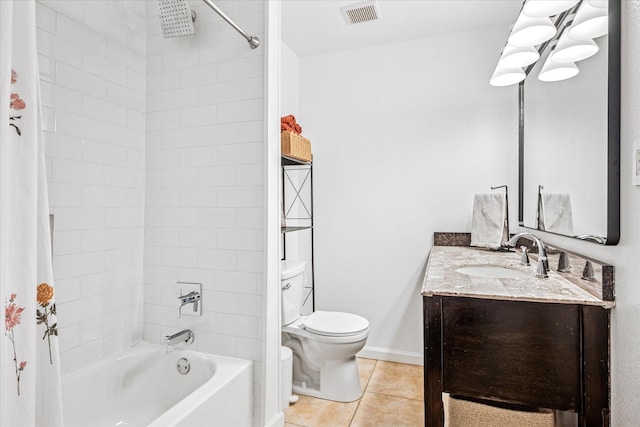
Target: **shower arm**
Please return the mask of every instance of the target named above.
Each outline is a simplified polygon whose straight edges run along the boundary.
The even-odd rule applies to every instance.
[[[202,0],[219,15],[239,33],[246,39],[252,50],[259,46],[260,42],[259,38],[249,35],[243,30],[230,18],[219,8],[214,4],[212,0]]]

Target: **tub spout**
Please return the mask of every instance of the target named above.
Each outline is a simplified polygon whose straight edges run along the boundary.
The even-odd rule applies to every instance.
[[[167,346],[172,345],[176,343],[185,342],[188,344],[192,343],[194,339],[194,334],[190,329],[186,329],[171,335],[165,336],[163,343],[167,344]]]

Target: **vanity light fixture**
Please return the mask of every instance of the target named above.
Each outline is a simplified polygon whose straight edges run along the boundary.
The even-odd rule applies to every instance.
[[[608,0],[583,0],[576,14],[574,21],[569,30],[569,37],[578,40],[592,39],[600,37],[607,34],[608,30]]]
[[[506,86],[518,83],[525,79],[542,52],[553,42],[557,44],[548,56],[538,76],[541,81],[549,82],[567,79],[579,74],[579,70],[575,63],[595,55],[600,49],[592,39],[606,34],[608,30],[608,0],[525,0],[489,83],[494,86]]]
[[[523,7],[522,12],[526,15],[533,18],[547,17],[557,15],[557,14],[569,9],[578,3],[581,0],[558,0],[554,1],[546,0],[529,0]]]

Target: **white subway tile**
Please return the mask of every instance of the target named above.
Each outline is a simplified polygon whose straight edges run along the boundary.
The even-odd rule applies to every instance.
[[[202,187],[209,186],[232,186],[238,183],[237,174],[237,166],[209,166],[207,167],[202,167],[198,168],[198,186]]]
[[[162,261],[163,265],[181,267],[193,268],[198,266],[198,250],[193,248],[176,248],[166,247],[162,249]]]
[[[182,108],[180,111],[180,126],[189,127],[214,125],[217,121],[217,113],[219,106],[217,105],[207,105],[205,106],[201,106],[186,108]]]
[[[54,256],[78,253],[81,252],[81,231],[63,231],[57,232],[56,230],[53,234],[53,240],[55,243],[53,246],[53,254]]]
[[[198,180],[197,168],[175,168],[173,169],[164,169],[162,175],[162,183],[165,188],[186,187],[196,187]]]
[[[199,127],[196,130],[196,137],[197,145],[205,146],[216,145],[232,144],[236,142],[238,133],[238,125],[234,123],[227,124],[219,124],[211,126]],[[239,126],[245,126],[244,123]]]
[[[144,186],[145,174],[143,169],[134,169],[129,167],[109,166],[103,166],[104,170],[104,183],[108,185],[133,188],[143,188]]]
[[[103,344],[102,340],[95,340],[60,353],[60,367],[61,375],[64,376],[85,367],[102,359],[103,357]]]
[[[49,204],[54,207],[80,207],[82,204],[82,186],[79,184],[75,184],[51,182],[48,186]]]
[[[169,71],[179,69],[190,68],[197,65],[198,61],[198,55],[197,51],[189,50],[175,50],[177,51],[167,52],[162,54],[162,65],[164,71]]]
[[[166,110],[164,111],[151,112],[147,113],[146,118],[147,130],[152,131],[156,130],[173,129],[180,127],[180,110]]]
[[[263,164],[256,163],[258,164],[245,165],[241,165],[237,166],[237,181],[238,185],[263,185],[265,182],[265,177]]]
[[[55,68],[55,61],[51,58],[44,55],[40,54],[38,55],[39,73],[40,81],[55,82],[55,75],[56,77]]]
[[[264,103],[262,99],[250,100],[226,103],[217,106],[217,117],[218,123],[236,123],[240,122],[261,120],[263,118],[264,110]]]
[[[180,71],[179,86],[182,87],[203,86],[218,81],[217,76],[217,64],[210,64],[206,65],[202,65],[184,69]]]
[[[53,178],[54,182],[59,183],[96,184],[103,184],[105,181],[105,174],[104,167],[101,165],[73,160],[61,159],[53,158]]]
[[[198,209],[197,226],[201,227],[216,228],[224,228],[235,227],[237,223],[237,211],[233,208],[223,207],[225,208],[202,208]]]
[[[220,249],[248,250],[255,251],[259,249],[259,231],[255,230],[231,229],[219,229],[217,235],[217,243],[216,247]]]
[[[187,246],[185,245],[179,245],[181,232],[184,230],[191,230],[189,229],[185,229],[161,227],[146,227],[144,235],[144,242],[145,246],[173,247],[182,246]],[[193,230],[198,234],[198,230]]]
[[[264,230],[264,210],[261,208],[237,208],[237,226],[242,228],[251,229],[257,229]]]
[[[222,292],[206,291],[203,293],[202,300],[207,302],[206,306],[203,304],[203,309],[207,311],[224,313],[233,314],[237,314],[239,310],[238,294]]]
[[[262,360],[262,340],[258,339],[238,338],[237,349],[237,357],[244,359],[251,360]]]
[[[100,272],[104,270],[104,253],[100,252],[93,252],[89,253],[82,253],[67,255],[61,255],[53,258],[54,273],[54,277],[66,278],[71,277],[75,277]]]
[[[237,255],[236,251],[230,250],[206,249],[198,249],[198,262],[197,266],[201,268],[207,268],[215,270],[224,270],[235,271],[237,264]]]
[[[178,129],[170,129],[162,131],[161,140],[161,147],[168,149],[176,149],[186,147],[197,146],[197,142],[195,141],[196,129],[192,128],[180,128]]]
[[[258,164],[262,162],[262,144],[254,143],[236,143],[238,144],[226,145],[222,145],[218,147],[218,164],[233,164],[237,165],[246,164]]]
[[[217,157],[217,147],[186,147],[181,150],[180,157],[180,167],[194,167],[215,165]]]
[[[199,333],[195,344],[198,350],[205,353],[214,354],[231,357],[237,357],[237,338],[229,335],[209,333]]]
[[[217,205],[220,207],[255,207],[259,205],[259,199],[262,195],[258,187],[252,186],[247,186],[241,187],[238,186],[234,187],[222,187],[218,189],[217,198]]]
[[[258,323],[257,319],[253,317],[229,314],[221,313],[216,313],[216,330],[218,333],[230,335],[238,337],[253,338],[259,338]]]
[[[123,66],[105,58],[104,56],[92,53],[85,53],[83,60],[83,69],[88,72],[98,76],[106,80],[121,84],[125,84],[127,80],[127,69]]]
[[[215,47],[207,49],[199,49],[198,54],[198,60],[199,64],[220,63],[238,59],[238,44],[236,39],[231,39],[217,42]]]
[[[45,152],[47,157],[79,160],[82,158],[83,148],[83,143],[82,139],[59,134],[47,131],[43,133],[43,137]]]
[[[204,228],[199,227],[195,228],[183,228],[179,230],[179,242],[171,246],[177,246],[191,248],[196,248],[211,249],[216,247],[217,233],[217,229]]]
[[[106,91],[106,82],[101,78],[75,67],[60,62],[56,62],[56,83],[63,86],[80,92],[98,97],[105,97]]]
[[[214,187],[202,187],[200,188],[184,188],[180,189],[180,205],[186,207],[215,207],[217,198],[217,189]]]
[[[82,22],[84,5],[80,3],[75,0],[41,0],[36,4],[41,3],[50,8],[56,12],[60,15],[63,15],[78,22]]]
[[[80,344],[80,337],[79,324],[75,323],[67,326],[58,328],[59,348],[61,353],[73,348]]]
[[[124,121],[123,123],[111,122],[116,124],[106,123],[106,142],[110,144],[131,148],[131,149],[144,150],[145,142],[144,140],[145,136],[145,132],[128,128],[127,126],[127,110],[123,107],[118,107],[111,104],[110,108],[114,111],[117,109],[118,114],[124,113],[123,117]]]
[[[69,136],[96,141],[104,142],[106,137],[106,123],[100,120],[82,116],[60,110],[57,110],[55,114],[55,128],[56,132]]]
[[[254,251],[238,251],[237,262],[237,270],[243,272],[262,273],[264,268],[264,254],[262,250],[256,250]]]
[[[104,208],[88,208],[84,207],[80,208],[72,207],[56,207],[55,212],[55,228],[57,231],[74,230],[89,230],[104,227],[105,221],[105,212]]]
[[[195,226],[196,224],[198,212],[196,208],[162,208],[162,226],[173,226],[177,227],[184,226]]]
[[[127,124],[127,110],[123,107],[106,101],[102,99],[86,95],[84,96],[84,114],[89,117],[107,122],[106,127],[111,123],[123,126]]]
[[[55,293],[55,299],[57,304],[65,303],[79,299],[81,295],[80,279],[76,277],[75,278],[61,279],[56,279],[54,283]]]
[[[126,164],[127,152],[124,148],[115,146],[102,142],[86,140],[84,142],[83,159],[87,161],[108,165],[122,165]]]
[[[261,282],[258,280],[259,276],[252,273],[228,271],[221,271],[216,271],[216,290],[223,292],[231,292],[245,294],[258,294],[258,290]]]
[[[261,295],[239,294],[238,297],[238,314],[240,314],[262,318],[263,312],[263,298]]]
[[[64,39],[80,46],[93,54],[106,55],[107,37],[96,32],[80,23],[68,18],[63,14],[57,14],[57,35]],[[74,3],[80,5],[75,0],[70,3]]]
[[[209,85],[198,88],[197,96],[197,100],[200,105],[205,105],[218,104],[236,101],[239,99],[239,89],[237,81],[232,81],[230,82],[226,82]]]

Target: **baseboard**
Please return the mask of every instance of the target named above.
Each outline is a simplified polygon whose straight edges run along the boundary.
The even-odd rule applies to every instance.
[[[422,366],[424,364],[423,353],[407,352],[375,347],[366,346],[356,355],[359,357],[402,363]]]
[[[283,427],[285,422],[285,416],[283,411],[279,411],[276,415],[273,416],[270,420],[265,423],[265,427]]]

